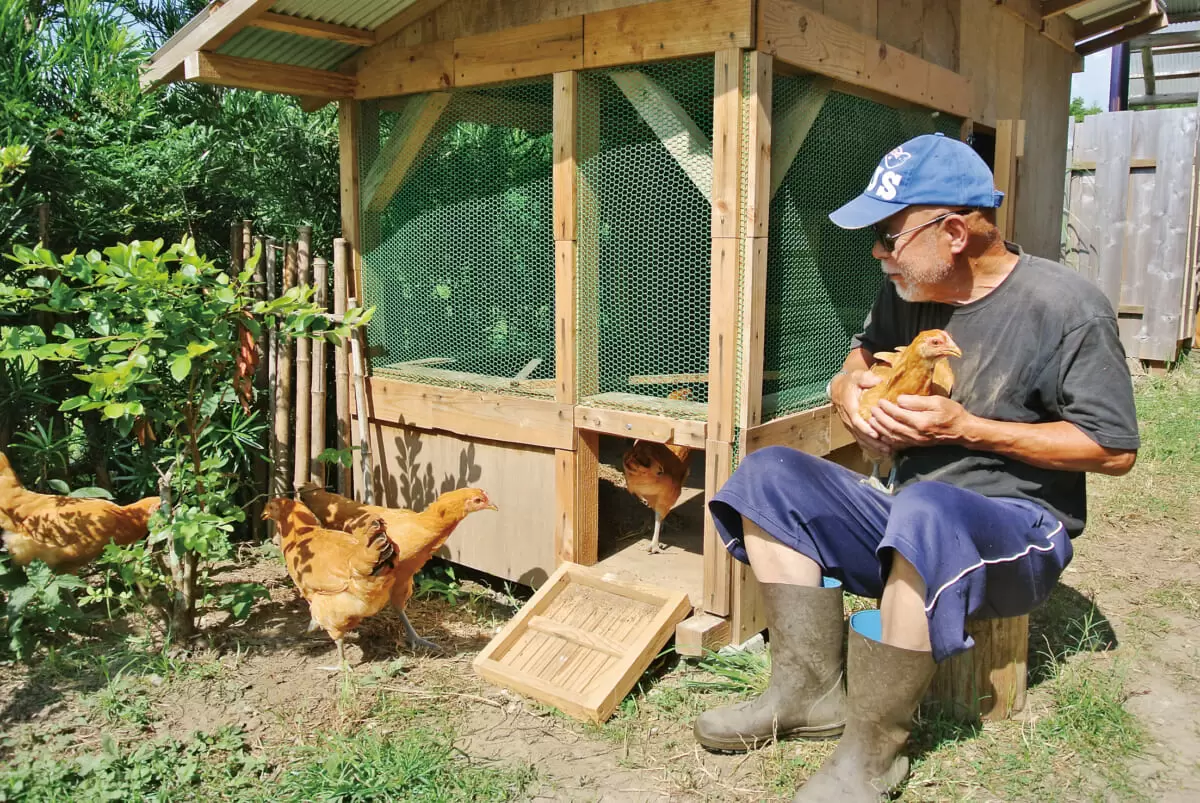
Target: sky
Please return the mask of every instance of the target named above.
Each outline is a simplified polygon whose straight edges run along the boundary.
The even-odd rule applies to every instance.
[[[1072,78],[1071,97],[1083,96],[1085,106],[1096,105],[1107,111],[1108,104],[1109,79],[1112,49],[1108,49],[1085,57],[1083,72],[1073,74]]]

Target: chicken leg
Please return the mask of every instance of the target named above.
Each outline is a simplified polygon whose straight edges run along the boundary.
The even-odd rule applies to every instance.
[[[346,656],[343,637],[339,635],[334,641],[338,649],[339,661],[339,666],[325,666],[319,667],[321,670],[333,672],[341,672],[350,670]]]
[[[665,550],[660,544],[660,536],[663,522],[663,518],[656,510],[654,513],[655,521],[652,539],[648,552],[651,554],[661,553]]]
[[[443,648],[437,644],[421,637],[416,633],[404,610],[402,608],[399,612],[405,631],[406,640],[411,649],[424,649],[432,652],[441,653],[446,652]]]

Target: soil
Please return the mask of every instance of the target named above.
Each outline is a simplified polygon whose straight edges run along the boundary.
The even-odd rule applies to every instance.
[[[321,668],[338,663],[335,647],[323,633],[306,633],[306,609],[278,561],[259,555],[258,560],[224,568],[221,580],[264,582],[271,595],[246,622],[230,622],[220,613],[206,622],[208,637],[191,652],[185,670],[157,685],[153,677],[137,676],[133,681],[152,703],[139,722],[118,724],[130,738],[167,734],[180,738],[226,725],[240,726],[259,749],[296,742],[315,731],[389,727],[369,714],[372,705],[435,706],[448,711],[458,747],[479,761],[529,762],[538,769],[534,800],[658,801],[790,799],[791,789],[770,788],[770,764],[794,755],[786,744],[748,756],[716,756],[697,749],[691,735],[692,710],[671,715],[626,717],[623,725],[601,729],[574,723],[553,710],[481,681],[471,670],[471,661],[511,612],[481,595],[472,606],[438,597],[413,600],[408,611],[417,632],[447,648],[443,656],[414,655],[403,646],[400,619],[389,611],[368,620],[346,641],[349,661],[359,685],[348,701],[338,674]],[[1148,752],[1133,767],[1149,798],[1167,801],[1200,800],[1200,542],[1200,499],[1191,508],[1170,518],[1099,520],[1076,542],[1077,554],[1058,593],[1057,613],[1076,623],[1094,602],[1098,613],[1094,638],[1082,648],[1124,656],[1130,694],[1127,705],[1149,733]],[[50,674],[43,665],[0,665],[0,729],[16,735],[29,730],[62,730],[79,743],[97,743],[101,733],[110,731],[89,700],[110,681],[100,669],[70,676]],[[648,534],[648,511],[631,499],[627,506],[613,495],[609,537]],[[1059,651],[1073,638],[1064,622],[1036,616],[1031,654],[1046,640]],[[655,667],[647,695],[662,694],[687,667],[666,659]],[[1040,693],[1036,660],[1030,687],[1031,701]],[[925,789],[909,793],[925,798],[938,792]],[[619,486],[619,475],[607,478],[614,492]]]

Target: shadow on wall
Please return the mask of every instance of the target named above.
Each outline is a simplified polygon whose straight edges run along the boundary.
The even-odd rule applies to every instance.
[[[390,507],[401,507],[421,511],[434,502],[441,494],[458,489],[472,486],[482,478],[482,468],[476,461],[475,444],[469,444],[459,453],[458,474],[445,473],[440,483],[436,479],[432,462],[420,462],[419,456],[424,446],[422,433],[411,429],[403,429],[394,437],[395,461],[376,460],[373,469],[374,484],[383,491],[380,503]],[[382,425],[376,424],[376,442],[382,442],[385,430]],[[402,417],[398,423],[400,427],[405,427],[406,423]]]

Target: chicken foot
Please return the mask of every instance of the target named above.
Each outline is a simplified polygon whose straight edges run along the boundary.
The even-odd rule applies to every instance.
[[[894,483],[896,472],[896,465],[893,461],[886,483],[883,479],[880,473],[881,460],[871,458],[872,472],[869,476],[859,481],[861,484],[865,484],[889,495],[894,494]]]
[[[418,635],[409,620],[405,612],[402,608],[399,612],[405,631],[406,640],[410,648],[414,650],[418,649],[422,649],[433,652],[441,653],[446,651],[441,646]]]
[[[649,554],[663,553],[665,550],[660,544],[660,537],[663,519],[656,511],[655,514],[655,521],[652,539],[649,549]]]
[[[339,661],[339,666],[323,666],[318,668],[325,671],[336,672],[348,671],[349,667],[345,652],[344,637],[333,639],[338,649]]]

